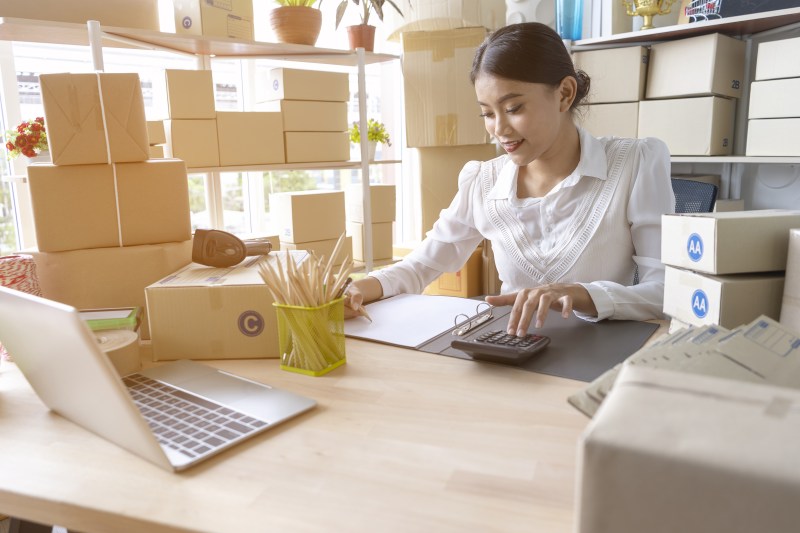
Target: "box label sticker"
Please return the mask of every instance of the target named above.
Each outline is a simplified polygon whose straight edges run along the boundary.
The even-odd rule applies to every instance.
[[[692,312],[699,318],[704,318],[708,313],[709,304],[707,294],[702,290],[698,289],[693,292],[691,300]]]
[[[703,253],[703,247],[704,249],[702,238],[698,234],[694,233],[689,236],[687,244],[687,249],[688,255],[691,261],[697,262],[702,259]]]
[[[241,333],[249,337],[255,337],[262,333],[265,325],[263,316],[255,310],[248,310],[241,313],[238,319],[238,327]]]

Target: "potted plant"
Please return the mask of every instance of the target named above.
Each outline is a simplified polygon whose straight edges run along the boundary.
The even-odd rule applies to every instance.
[[[317,0],[274,0],[280,6],[272,9],[269,14],[270,25],[278,41],[284,43],[315,45],[321,29],[322,15],[318,8],[313,7]],[[320,6],[322,0],[318,0]]]
[[[43,153],[48,151],[48,147],[47,136],[43,117],[38,117],[33,120],[20,123],[15,129],[6,131],[5,140],[5,146],[7,150],[7,155],[11,160],[22,155],[32,159]]]
[[[384,5],[388,3],[391,6],[402,16],[402,12],[393,0],[341,0],[336,11],[336,29],[338,27],[348,6],[351,2],[360,9],[361,24],[347,27],[351,50],[362,46],[367,51],[373,51],[374,47],[374,39],[375,27],[369,24],[370,16],[373,11],[378,16],[379,20],[383,21],[383,11]]]
[[[384,124],[374,119],[368,119],[367,124],[367,137],[369,152],[369,161],[374,160],[376,148],[378,143],[385,144],[391,146],[390,136]],[[361,143],[361,137],[359,127],[359,122],[353,122],[349,130],[350,141],[355,144]]]

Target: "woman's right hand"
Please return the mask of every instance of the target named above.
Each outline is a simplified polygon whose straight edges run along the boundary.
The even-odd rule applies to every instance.
[[[344,318],[347,319],[354,318],[360,316],[360,310],[363,306],[364,294],[357,288],[356,283],[352,283],[344,295]]]
[[[345,319],[353,318],[365,315],[364,305],[373,301],[380,299],[383,295],[382,287],[379,281],[373,277],[368,276],[352,282],[344,294],[344,313]]]

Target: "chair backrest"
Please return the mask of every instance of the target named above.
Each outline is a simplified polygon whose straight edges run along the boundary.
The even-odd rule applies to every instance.
[[[691,213],[712,212],[717,197],[718,189],[716,185],[709,183],[680,178],[672,178],[671,181],[676,200],[675,209],[676,213]]]

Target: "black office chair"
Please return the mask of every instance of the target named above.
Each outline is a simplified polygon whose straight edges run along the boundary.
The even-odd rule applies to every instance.
[[[676,200],[675,207],[675,213],[691,213],[712,212],[718,193],[718,189],[716,185],[709,183],[680,178],[672,178],[671,181]]]

